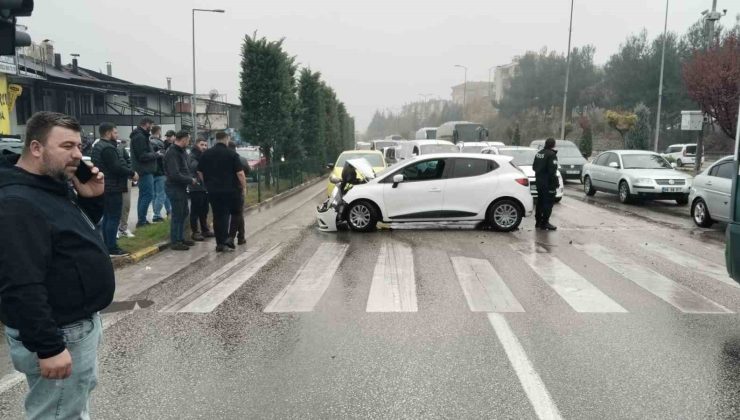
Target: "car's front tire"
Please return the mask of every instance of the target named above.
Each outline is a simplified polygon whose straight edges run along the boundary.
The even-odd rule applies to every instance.
[[[703,199],[699,198],[694,201],[691,210],[691,214],[692,218],[697,226],[705,228],[711,227],[714,222],[711,217],[706,204]]]
[[[488,224],[495,230],[501,232],[510,232],[516,230],[520,224],[524,216],[524,212],[520,204],[513,200],[509,199],[503,199],[493,204],[489,209],[487,217]]]
[[[593,196],[596,194],[596,190],[593,187],[592,182],[590,178],[590,176],[585,176],[583,182],[584,187],[584,191],[587,196]]]
[[[379,216],[375,206],[368,202],[363,200],[352,203],[347,210],[346,220],[351,230],[359,232],[369,232],[375,230],[379,220]]]
[[[624,204],[630,204],[633,200],[628,183],[626,181],[622,181],[619,185],[619,201]]]

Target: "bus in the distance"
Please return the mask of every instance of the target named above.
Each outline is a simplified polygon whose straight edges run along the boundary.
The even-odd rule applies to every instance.
[[[463,121],[453,121],[451,122],[446,122],[437,128],[436,139],[439,140],[446,140],[454,143],[463,142],[484,142],[488,141],[489,133],[487,129],[482,124],[478,123]]]

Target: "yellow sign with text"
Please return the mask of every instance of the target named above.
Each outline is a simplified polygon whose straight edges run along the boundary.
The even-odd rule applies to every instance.
[[[11,112],[8,90],[7,78],[4,74],[0,73],[0,134],[10,134],[10,110]]]

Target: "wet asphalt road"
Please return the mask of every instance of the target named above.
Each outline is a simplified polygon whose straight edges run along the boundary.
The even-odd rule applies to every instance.
[[[92,416],[105,419],[382,418],[546,418],[546,412],[564,418],[740,418],[740,290],[717,273],[724,263],[720,229],[698,230],[660,205],[623,209],[605,195],[584,201],[574,188],[555,209],[553,222],[562,228],[554,233],[536,232],[529,217],[518,232],[506,235],[467,227],[431,225],[397,226],[370,234],[322,234],[313,227],[317,197],[305,201],[306,193],[279,204],[285,213],[249,237],[248,255],[209,255],[136,296],[154,301],[147,309],[116,313],[118,321],[106,330],[100,361],[100,382],[93,399]],[[0,393],[0,418],[20,418],[24,383]],[[468,282],[453,261],[478,263],[494,271]],[[372,300],[378,269],[396,293]],[[166,253],[145,264],[168,264]],[[382,302],[389,312],[368,312]],[[634,279],[619,273],[625,267],[631,268]],[[511,297],[502,303],[494,289]],[[554,277],[536,270],[546,265]],[[484,284],[490,294],[475,295]],[[497,308],[479,311],[492,301]],[[307,194],[320,193],[323,183]]]

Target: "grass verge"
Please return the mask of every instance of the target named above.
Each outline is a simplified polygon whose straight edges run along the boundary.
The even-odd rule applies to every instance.
[[[166,221],[137,228],[134,233],[136,237],[132,238],[120,238],[118,241],[119,246],[126,251],[132,253],[148,247],[156,245],[164,241],[168,240],[170,232],[170,224],[168,219]]]

